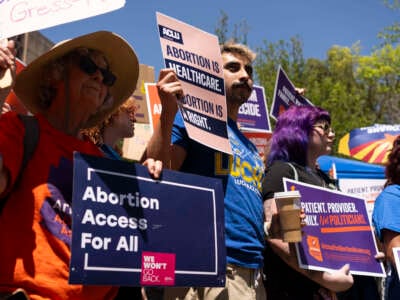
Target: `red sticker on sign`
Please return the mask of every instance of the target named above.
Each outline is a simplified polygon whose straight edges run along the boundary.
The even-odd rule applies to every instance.
[[[142,257],[141,280],[141,285],[152,285],[167,286],[171,286],[175,285],[175,254],[168,253],[152,252],[142,252]]]

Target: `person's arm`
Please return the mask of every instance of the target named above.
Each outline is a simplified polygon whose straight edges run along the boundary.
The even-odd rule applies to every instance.
[[[292,243],[286,243],[279,239],[269,239],[268,242],[274,252],[292,268],[303,275],[324,287],[334,292],[339,292],[344,291],[350,288],[353,284],[353,276],[349,273],[350,269],[348,264],[346,264],[340,269],[336,271],[331,273],[324,271],[318,271],[303,269],[298,266],[297,258],[295,249],[295,245]]]
[[[271,222],[270,233],[270,237],[267,241],[271,247],[272,250],[287,264],[292,268],[303,275],[324,287],[334,292],[344,291],[350,288],[353,284],[353,278],[349,271],[349,265],[347,264],[340,269],[332,273],[326,272],[303,269],[299,267],[294,243],[287,243],[282,240],[279,235],[280,228],[279,224],[279,220],[277,217],[277,210],[274,198],[265,200],[264,207],[266,222]]]
[[[161,160],[163,163],[164,167],[175,169],[179,169],[186,155],[185,150],[181,147],[171,145],[171,138],[173,123],[177,110],[177,98],[183,98],[183,92],[182,87],[175,73],[172,69],[164,69],[160,71],[158,83],[157,84],[157,88],[160,99],[161,100],[162,110],[160,117],[160,121],[151,138],[147,146],[141,161],[143,161],[147,158],[151,158]]]
[[[385,229],[382,230],[383,244],[383,249],[386,257],[394,267],[395,265],[395,260],[393,254],[393,250],[391,250],[395,247],[400,247],[400,233],[391,230]]]
[[[9,93],[10,93],[11,89],[15,83],[15,74],[16,70],[15,57],[15,46],[14,41],[10,40],[6,46],[0,44],[0,101],[1,107]],[[3,76],[7,69],[11,70],[12,79],[12,83],[6,82],[1,82]]]

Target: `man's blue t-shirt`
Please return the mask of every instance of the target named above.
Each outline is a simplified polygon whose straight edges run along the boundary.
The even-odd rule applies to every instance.
[[[400,233],[400,185],[389,185],[382,191],[380,195],[376,198],[372,217],[374,226],[377,234],[380,240],[382,240],[382,230],[386,229]]]
[[[400,233],[400,185],[393,184],[386,187],[375,200],[374,208],[372,218],[376,233],[381,241],[383,241],[382,230],[385,229]],[[391,300],[392,299],[400,299],[400,282],[396,271],[395,266],[390,266],[391,271],[388,272],[385,284],[385,299]]]
[[[227,253],[227,262],[236,265],[248,268],[261,268],[263,264],[263,258],[262,251],[264,247],[264,240],[263,223],[264,219],[261,192],[261,185],[264,174],[264,165],[255,146],[241,133],[233,120],[228,119],[228,133],[233,155],[229,155],[201,144],[189,138],[186,131],[181,114],[178,112],[175,118],[172,135],[172,143],[182,147],[188,152],[180,171],[222,179],[225,195],[225,230]]]

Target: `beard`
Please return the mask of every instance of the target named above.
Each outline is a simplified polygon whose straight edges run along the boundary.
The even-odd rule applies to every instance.
[[[227,99],[229,99],[229,100],[237,103],[242,104],[246,102],[250,96],[252,91],[252,87],[246,82],[240,82],[238,83],[234,83],[232,86],[229,94],[227,94]]]

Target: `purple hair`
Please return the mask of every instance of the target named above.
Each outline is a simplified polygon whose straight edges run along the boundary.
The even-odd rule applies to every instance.
[[[268,166],[277,160],[294,162],[306,167],[307,151],[310,134],[314,124],[322,120],[326,121],[330,124],[331,120],[330,115],[327,111],[319,107],[311,106],[300,106],[292,105],[290,108],[279,116],[272,136],[270,150],[267,161]]]

